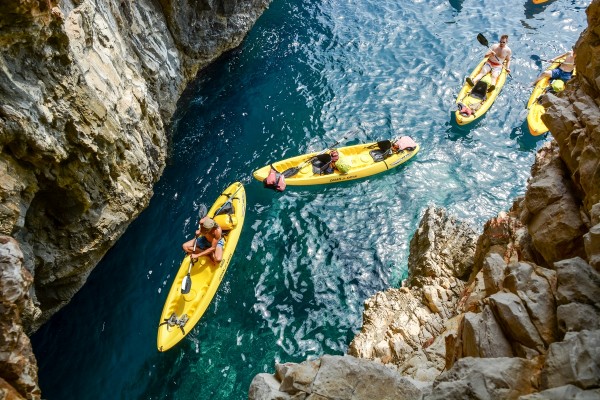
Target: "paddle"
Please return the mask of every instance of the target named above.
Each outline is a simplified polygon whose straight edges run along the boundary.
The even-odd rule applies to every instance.
[[[483,34],[479,33],[478,32],[477,39],[480,44],[481,44],[486,47],[489,47],[489,43],[488,41]],[[512,75],[508,71],[507,73],[512,79]],[[502,67],[505,69],[507,69],[506,68],[503,63]]]
[[[240,185],[237,190],[230,195],[229,195],[227,199],[223,204],[213,215],[213,217],[218,215],[221,210],[230,202],[233,197],[243,186],[244,185]]]
[[[479,42],[481,44],[486,47],[489,47],[489,43],[487,39],[480,33],[479,34],[478,32],[477,39]]]
[[[518,120],[522,120],[527,117],[529,111],[532,105],[536,103],[537,101],[535,102],[531,102],[533,103],[521,111],[518,117]]]
[[[335,143],[326,149],[320,152],[316,155],[311,157],[307,160],[299,165],[295,167],[288,168],[288,169],[282,172],[283,175],[286,179],[295,175],[303,168],[314,160],[317,156],[325,153],[330,150],[334,148],[343,141],[347,139],[348,136],[357,131],[355,130],[349,132]]]
[[[191,269],[194,263],[190,253],[190,262],[186,276],[182,279],[181,292],[183,294],[187,294],[190,292],[192,283],[191,278]],[[207,209],[205,205],[201,204],[199,208],[199,221],[207,215]],[[194,243],[193,248],[192,255],[194,251],[195,251],[198,237],[198,235],[195,235]],[[198,228],[200,230],[200,224]]]

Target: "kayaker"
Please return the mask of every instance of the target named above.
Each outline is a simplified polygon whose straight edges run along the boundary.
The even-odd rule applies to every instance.
[[[548,77],[551,79],[559,79],[565,82],[571,79],[573,72],[575,68],[575,49],[573,48],[572,50],[566,53],[565,59],[557,68],[550,70],[543,71],[534,82],[533,85],[534,87],[543,77]],[[565,55],[561,55],[556,57],[548,61],[553,62],[563,57]]]
[[[196,231],[196,238],[186,242],[182,245],[183,249],[186,253],[191,255],[191,259],[195,261],[198,257],[205,256],[210,256],[215,263],[220,263],[222,259],[223,253],[224,240],[222,236],[222,228],[211,218],[205,216],[200,220],[199,225],[200,229]],[[196,246],[194,250],[194,241],[196,241]]]
[[[333,173],[336,170],[343,174],[349,173],[350,167],[347,163],[340,159],[340,156],[338,151],[334,149],[328,154],[331,156],[331,160],[328,165],[323,168],[323,173],[324,175]]]
[[[336,163],[339,159],[339,154],[337,150],[333,150],[329,153],[330,157],[330,161],[327,164],[322,167],[321,168],[321,173],[324,175],[330,174],[334,172],[336,168]]]
[[[510,65],[512,52],[508,45],[508,35],[505,34],[501,36],[499,43],[492,45],[490,49],[486,52],[484,57],[488,58],[478,75],[473,79],[467,76],[466,80],[469,85],[473,86],[485,75],[491,71],[492,79],[491,84],[486,91],[490,92],[494,90],[498,78],[501,74],[504,62],[506,61],[506,65],[504,67],[509,74],[510,72]]]

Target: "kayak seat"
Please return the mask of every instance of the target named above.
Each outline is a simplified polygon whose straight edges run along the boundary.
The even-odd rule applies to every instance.
[[[392,146],[392,144],[390,140],[385,140],[377,142],[377,145],[378,149],[372,150],[369,153],[375,162],[379,162],[382,161],[391,155],[391,151],[390,150]]]
[[[315,174],[322,174],[327,167],[330,162],[331,162],[331,158],[330,154],[318,154],[312,162],[312,166],[313,172]]]
[[[486,98],[487,94],[488,84],[487,83],[480,80],[475,85],[472,89],[470,93],[470,96],[478,99],[484,101]]]

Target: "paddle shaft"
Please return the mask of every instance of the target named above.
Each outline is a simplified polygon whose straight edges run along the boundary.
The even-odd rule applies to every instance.
[[[190,261],[187,274],[182,281],[181,292],[182,294],[186,294],[190,292],[191,286],[191,269],[194,263],[192,256],[196,249],[197,241],[199,235],[195,235],[194,243],[192,251],[190,255]],[[199,213],[200,219],[206,216],[206,207],[202,204],[200,207]],[[200,229],[200,223],[197,228]]]
[[[223,204],[213,215],[213,217],[217,215],[225,206],[225,205],[229,203],[233,197],[243,186],[244,185],[240,185],[237,190],[230,195],[229,195],[227,199]]]
[[[289,168],[281,173],[282,175],[287,178],[295,175],[307,165],[313,161],[317,156],[321,155],[334,148],[344,140],[346,140],[349,135],[356,130],[353,130],[326,149],[309,158],[298,166]]]
[[[313,156],[298,166],[298,170],[300,170],[310,163],[311,162],[319,155],[321,155],[334,148],[344,140],[345,140],[345,137],[342,138],[335,143],[326,149],[318,153],[317,155]]]

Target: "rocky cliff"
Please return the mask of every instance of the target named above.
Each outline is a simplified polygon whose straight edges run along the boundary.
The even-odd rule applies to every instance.
[[[268,4],[267,0],[7,0],[0,3],[0,236],[0,272],[2,276],[0,302],[5,318],[0,329],[0,392],[30,398],[38,398],[35,365],[26,334],[33,331],[70,300],[81,287],[96,264],[148,202],[165,163],[168,124],[182,90],[198,71],[224,52],[237,46]]]
[[[403,287],[376,294],[365,303],[362,329],[350,345],[348,355],[341,357],[327,356],[300,364],[277,364],[275,375],[260,374],[255,377],[249,391],[251,399],[455,399],[476,398],[505,399],[600,399],[600,0],[594,0],[587,10],[588,27],[577,43],[577,77],[568,83],[565,91],[556,96],[548,93],[543,100],[548,112],[543,117],[554,137],[537,152],[525,195],[515,201],[512,208],[487,222],[478,237],[474,229],[448,216],[444,210],[433,208],[427,210],[410,244],[409,278]]]

